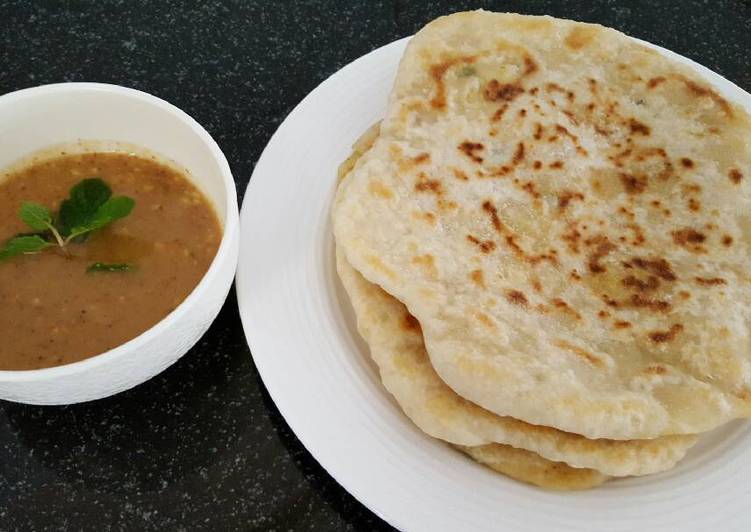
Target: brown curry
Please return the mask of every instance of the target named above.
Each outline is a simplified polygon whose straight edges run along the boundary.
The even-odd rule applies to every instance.
[[[91,235],[84,243],[70,243],[67,256],[58,248],[49,248],[38,253],[18,256],[0,263],[0,370],[26,370],[62,365],[97,355],[126,342],[155,325],[185,299],[205,274],[218,248],[222,232],[217,216],[208,201],[182,173],[151,158],[129,154],[101,152],[60,156],[36,162],[0,177],[0,243],[29,230],[17,216],[19,207],[24,200],[38,202],[55,213],[71,187],[83,179],[96,176],[105,181],[116,195],[125,195],[135,199],[135,206],[130,215]],[[131,264],[133,269],[117,272],[87,272],[87,267],[95,262]]]

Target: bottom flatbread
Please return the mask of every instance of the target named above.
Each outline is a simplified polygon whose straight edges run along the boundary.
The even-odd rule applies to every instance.
[[[580,490],[595,487],[604,483],[609,477],[595,470],[580,468],[574,468],[564,463],[547,460],[532,452],[501,444],[489,444],[475,447],[459,446],[454,446],[476,461],[498,472],[517,480],[540,487],[553,490]]]

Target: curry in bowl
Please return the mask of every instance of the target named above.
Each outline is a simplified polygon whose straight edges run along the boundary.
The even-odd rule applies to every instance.
[[[58,149],[53,156],[46,154],[0,174],[0,339],[0,370],[33,370],[76,362],[103,353],[136,337],[163,319],[187,297],[208,270],[222,239],[222,228],[211,204],[181,171],[147,153],[103,152],[73,153]]]

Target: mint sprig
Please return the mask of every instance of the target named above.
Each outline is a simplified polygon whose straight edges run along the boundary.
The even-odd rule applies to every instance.
[[[23,202],[18,212],[18,217],[35,232],[31,234],[18,235],[8,240],[0,250],[0,262],[24,254],[38,253],[49,247],[57,246],[68,256],[67,246],[72,242],[83,242],[89,234],[127,216],[132,212],[135,202],[132,198],[125,196],[112,197],[112,189],[100,178],[89,178],[81,181],[72,187],[68,198],[62,202],[56,217],[43,205],[31,201]],[[109,265],[102,263],[95,263],[86,271],[127,271],[131,265],[123,264]]]

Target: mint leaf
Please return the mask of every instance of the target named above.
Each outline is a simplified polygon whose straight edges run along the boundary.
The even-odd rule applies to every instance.
[[[125,272],[129,271],[133,269],[133,265],[126,263],[104,263],[98,262],[90,265],[87,269],[87,273],[98,272]]]
[[[111,188],[102,180],[98,178],[89,178],[81,181],[70,189],[70,197],[61,203],[58,218],[60,233],[67,238],[72,233],[74,228],[84,228],[91,222],[100,206],[109,200],[112,194]]]
[[[69,240],[85,234],[92,231],[100,229],[119,219],[123,218],[129,215],[133,208],[135,203],[133,199],[125,196],[110,198],[97,208],[90,218],[80,225],[72,228],[67,238]]]
[[[18,215],[21,220],[25,222],[28,226],[37,231],[48,231],[52,226],[52,218],[49,210],[44,206],[40,204],[32,202],[23,202],[19,210]]]
[[[54,245],[44,239],[40,235],[33,235],[29,236],[18,236],[8,240],[0,251],[0,262],[22,254],[36,253],[48,247]]]

